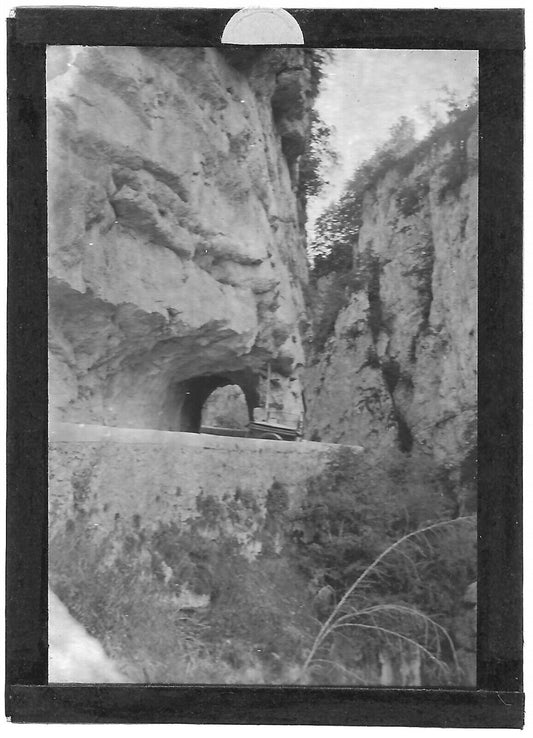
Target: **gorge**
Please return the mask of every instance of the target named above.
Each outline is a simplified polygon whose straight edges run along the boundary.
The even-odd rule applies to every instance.
[[[131,681],[353,683],[412,686],[446,677],[421,674],[420,653],[406,648],[395,651],[369,639],[368,647],[352,646],[350,674],[301,673],[301,662],[318,621],[324,622],[351,574],[412,527],[443,518],[454,519],[475,513],[476,387],[477,128],[474,107],[411,151],[386,162],[363,193],[361,220],[348,268],[309,269],[301,168],[311,133],[311,112],[320,76],[320,57],[306,49],[252,49],[105,47],[48,47],[48,121],[50,424],[49,480],[50,578],[53,589],[93,637],[97,636]],[[435,600],[447,599],[445,623],[454,641],[436,671],[459,658],[462,683],[475,683],[475,561],[469,528],[467,543],[458,535],[459,560],[449,563],[450,584],[441,571],[429,574]],[[205,412],[210,395],[236,385],[245,399],[235,424],[241,428],[267,400],[280,413],[304,419],[302,442],[211,437],[199,432],[206,417],[231,417],[231,390],[212,413]],[[315,562],[316,550],[338,550],[352,559],[326,567]],[[163,662],[170,645],[162,624],[171,622],[176,642],[173,669]],[[395,582],[387,597],[408,596],[412,582]],[[141,606],[143,598],[154,605],[149,617]]]

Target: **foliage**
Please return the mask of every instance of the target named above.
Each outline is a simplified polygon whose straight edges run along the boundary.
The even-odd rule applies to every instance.
[[[338,203],[331,204],[317,220],[315,226],[315,235],[310,245],[310,252],[313,256],[312,276],[317,277],[324,276],[334,271],[347,271],[352,268],[353,254],[357,245],[359,232],[362,222],[364,188],[362,178],[356,175],[347,186]]]
[[[448,526],[446,536],[428,536],[409,547],[397,547],[395,542],[429,525],[447,526],[453,512],[453,505],[443,478],[429,462],[419,458],[416,464],[399,457],[372,463],[343,449],[322,474],[309,481],[305,500],[292,517],[293,539],[291,555],[306,577],[313,580],[317,591],[326,586],[331,588],[339,602],[357,580],[358,601],[349,605],[357,611],[371,607],[372,619],[357,620],[359,631],[364,624],[376,626],[375,636],[380,628],[391,630],[390,616],[401,607],[409,608],[405,624],[396,619],[395,628],[409,638],[418,633],[417,628],[428,623],[420,613],[436,622],[443,628],[450,628],[467,586],[476,576],[475,526]],[[395,553],[382,561],[382,552],[391,547]],[[365,586],[360,578],[370,566],[375,575],[364,574]],[[444,647],[441,635],[432,645]],[[372,564],[379,558],[379,570]]]
[[[336,321],[341,310],[349,304],[352,294],[363,288],[365,281],[365,269],[361,267],[345,273],[335,272],[329,275],[329,280],[319,308],[316,312],[313,328],[313,349],[316,357],[323,350],[328,339],[334,332]]]
[[[332,60],[332,53],[330,49],[310,48],[305,48],[304,53],[306,57],[308,67],[310,71],[310,94],[313,99],[317,96],[320,88],[320,83],[324,74],[323,69],[326,64]]]
[[[281,516],[289,508],[289,497],[286,486],[276,481],[275,480],[267,492],[266,505],[267,514],[274,518]]]
[[[410,217],[419,212],[429,192],[429,173],[426,171],[419,173],[412,181],[406,180],[398,190],[396,196],[396,203],[401,214],[406,218]]]
[[[269,49],[265,47],[251,46],[228,45],[222,46],[217,50],[226,60],[230,64],[239,71],[246,72],[250,67],[253,64],[268,53]]]
[[[349,304],[346,290],[343,284],[343,279],[344,275],[335,275],[329,284],[317,319],[313,327],[313,348],[317,356],[324,348],[329,337],[333,334],[336,321],[340,311]]]
[[[381,587],[380,578],[390,579],[391,571],[390,561],[398,552],[409,560],[419,579],[419,558],[434,559],[438,555],[437,546],[440,540],[448,543],[446,534],[451,530],[452,534],[462,530],[469,531],[475,530],[475,520],[472,516],[433,523],[406,534],[383,550],[359,575],[346,590],[323,624],[313,644],[302,669],[303,673],[310,668],[327,641],[341,629],[360,630],[366,631],[367,637],[388,645],[392,642],[407,643],[416,654],[427,662],[437,682],[439,675],[445,684],[453,684],[454,677],[460,681],[462,676],[453,640],[446,629],[434,619],[419,609],[402,603],[373,602],[372,591],[376,585],[372,583],[372,579]],[[446,652],[451,663],[446,662]]]
[[[317,221],[315,229],[316,234],[309,251],[314,254],[314,270],[317,276],[342,268],[352,267],[345,255],[354,251],[357,245],[359,232],[361,226],[365,193],[376,185],[386,171],[403,155],[414,146],[414,122],[403,116],[390,131],[389,139],[371,158],[360,166],[348,182],[338,203],[332,204]]]
[[[320,117],[316,110],[311,109],[310,116],[310,132],[306,144],[306,148],[300,160],[299,167],[299,178],[298,191],[300,196],[306,198],[313,196],[317,196],[328,182],[326,178],[326,171],[338,163],[338,155],[331,145],[331,130]]]
[[[275,683],[291,680],[292,668],[302,663],[316,630],[311,613],[311,603],[305,581],[279,557],[261,555],[253,561],[243,554],[241,542],[226,531],[226,521],[241,522],[250,530],[260,511],[255,497],[242,490],[237,490],[234,497],[224,503],[210,495],[203,495],[197,504],[201,515],[185,524],[161,523],[155,528],[145,528],[138,516],[131,525],[117,521],[114,530],[104,533],[80,517],[54,536],[50,543],[50,576],[52,588],[76,618],[98,639],[123,672],[134,682]],[[285,490],[277,484],[271,491],[267,518],[280,517],[287,503]]]
[[[369,317],[371,329],[379,331],[381,320],[379,297],[379,261],[368,252],[358,252],[354,259],[351,253],[344,255],[344,246],[326,255],[316,257],[313,278],[314,284],[322,276],[327,277],[324,293],[319,299],[315,298],[315,310],[313,325],[313,350],[316,357],[322,352],[328,339],[334,332],[336,321],[341,310],[348,306],[354,293],[363,290],[367,290],[370,309]],[[342,268],[349,261],[350,269]],[[331,264],[335,267],[330,272]]]
[[[466,143],[463,138],[454,144],[450,153],[443,164],[440,169],[440,175],[445,184],[441,188],[438,196],[439,202],[442,202],[448,194],[457,196],[461,186],[467,179],[469,172],[469,168],[466,150]]]
[[[298,194],[303,199],[318,195],[327,182],[327,171],[338,163],[338,156],[331,144],[331,129],[320,117],[316,109],[310,108],[310,128],[305,150],[300,157],[299,166]],[[220,52],[229,63],[241,72],[245,72],[259,59],[268,60],[279,71],[284,70],[286,54],[284,49],[238,46],[220,48]],[[309,79],[308,99],[313,102],[317,97],[324,74],[324,66],[333,58],[330,49],[302,49],[304,57],[304,68],[308,69]]]
[[[315,237],[309,248],[314,257],[310,280],[315,284],[321,277],[329,277],[329,283],[315,310],[313,341],[315,356],[323,350],[328,339],[332,335],[339,312],[349,304],[352,294],[359,290],[366,290],[369,302],[369,326],[376,341],[382,326],[381,303],[379,297],[380,264],[377,258],[372,256],[370,241],[365,252],[359,249],[359,232],[362,225],[364,201],[392,167],[398,173],[400,184],[394,196],[399,213],[406,218],[416,217],[427,202],[432,171],[438,166],[440,181],[444,183],[437,194],[440,201],[450,194],[457,195],[473,164],[466,156],[466,140],[477,118],[477,104],[473,96],[466,110],[449,105],[447,123],[440,123],[423,142],[415,143],[413,122],[403,117],[391,130],[389,140],[366,162],[357,169],[338,202],[329,206],[317,221],[315,228]],[[430,231],[425,234],[426,242],[411,273],[417,278],[420,294],[426,293],[428,310],[431,303],[431,280],[434,252]],[[411,449],[407,425],[398,417],[405,449]],[[429,163],[437,146],[442,153],[436,165]]]
[[[359,559],[363,568],[380,552],[384,541],[392,541],[408,527],[415,527],[430,516],[432,509],[438,513],[441,507],[438,495],[420,494],[420,499],[408,495],[409,469],[400,458],[386,468],[383,463],[374,465],[362,457],[355,457],[350,449],[341,449],[322,473],[308,481],[306,497],[301,508],[293,514],[293,527],[302,533],[295,553],[300,564],[308,573],[321,571],[321,579],[339,592],[347,586],[346,568],[351,569]]]
[[[145,527],[140,517],[124,524],[118,517],[113,531],[104,532],[81,515],[50,541],[51,585],[73,614],[104,646],[130,680],[139,682],[196,683],[377,683],[380,675],[367,670],[378,663],[377,651],[394,655],[420,653],[425,664],[424,684],[453,683],[454,644],[443,632],[451,626],[466,586],[476,577],[474,529],[448,523],[453,504],[446,486],[450,480],[421,459],[412,467],[400,454],[374,462],[341,448],[322,474],[310,479],[300,508],[290,508],[286,487],[274,481],[262,506],[251,491],[239,489],[225,500],[205,493],[196,500],[199,515],[182,524],[162,523],[155,527]],[[241,531],[258,540],[284,532],[285,548],[278,554],[267,544],[254,560],[243,554]],[[434,518],[446,531],[446,538],[427,531],[423,540],[410,534]],[[410,544],[396,543],[407,536]]]
[[[306,143],[305,150],[299,161],[298,195],[304,200],[310,197],[319,195],[324,186],[328,184],[327,177],[328,170],[338,164],[338,155],[331,145],[332,130],[321,118],[316,108],[312,107],[310,111],[310,128]],[[310,84],[309,97],[313,102],[318,95],[321,81],[324,75],[324,67],[332,58],[331,50],[325,49],[305,49],[304,52],[308,69],[310,73]]]
[[[308,648],[316,628],[310,615],[311,609],[308,591],[301,576],[290,569],[282,559],[272,556],[259,556],[253,563],[240,556],[228,559],[224,567],[232,576],[225,576],[217,598],[212,605],[206,636],[214,643],[226,640],[240,641],[249,644],[249,650],[260,655],[260,659],[269,664],[274,680],[281,675],[282,665],[301,663],[304,649]]]
[[[315,228],[315,236],[308,249],[313,258],[313,272],[317,277],[336,271],[348,271],[352,266],[348,254],[357,252],[365,198],[392,168],[398,173],[402,184],[396,194],[398,208],[404,217],[410,217],[420,210],[429,190],[429,171],[420,171],[411,182],[406,181],[412,174],[417,165],[429,161],[436,150],[448,146],[450,153],[441,166],[440,175],[447,183],[439,194],[441,200],[449,193],[457,193],[458,189],[470,172],[466,154],[466,140],[477,120],[478,112],[477,91],[474,90],[465,105],[460,105],[455,96],[447,91],[446,120],[438,122],[426,138],[419,142],[414,139],[414,122],[402,117],[390,131],[388,141],[358,168],[347,183],[338,202],[330,205],[318,219]]]
[[[287,56],[286,50],[281,47],[255,46],[244,45],[230,45],[221,47],[217,50],[226,60],[230,64],[240,72],[246,72],[256,62],[261,59],[267,60],[277,68],[282,68]],[[304,54],[304,63],[309,71],[310,95],[313,100],[317,96],[322,78],[324,65],[331,60],[332,56],[330,49],[308,48],[301,49]]]

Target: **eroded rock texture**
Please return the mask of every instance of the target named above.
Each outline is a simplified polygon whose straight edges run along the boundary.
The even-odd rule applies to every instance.
[[[304,360],[299,328],[304,312],[301,286],[307,276],[301,205],[296,201],[297,156],[302,152],[308,127],[309,77],[302,49],[223,54],[215,49],[160,49],[125,47],[48,47],[48,114],[51,415],[59,420],[175,430],[197,430],[204,401],[216,387],[233,382],[242,387],[251,408],[261,403],[266,365],[270,361],[277,386],[275,401],[289,412],[302,412],[300,376]]]
[[[359,242],[353,258],[360,271],[359,284],[348,295],[323,353],[309,370],[306,394],[308,413],[307,436],[316,440],[359,444],[382,453],[392,448],[429,454],[439,466],[455,470],[455,484],[470,481],[474,473],[476,450],[477,346],[477,128],[471,125],[463,139],[437,141],[406,175],[399,167],[392,167],[366,194]],[[327,293],[327,276],[318,281],[318,297]]]

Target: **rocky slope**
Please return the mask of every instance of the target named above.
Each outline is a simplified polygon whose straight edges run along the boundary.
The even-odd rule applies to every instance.
[[[291,413],[302,411],[300,378],[304,360],[299,328],[304,312],[301,286],[307,277],[301,206],[296,198],[297,158],[304,146],[308,125],[310,75],[302,49],[235,53],[206,49],[160,49],[125,47],[53,47],[48,47],[48,117],[50,328],[50,400],[52,417],[65,421],[166,429],[197,430],[204,401],[215,387],[234,382],[242,387],[250,409],[262,401],[266,363],[271,362],[277,403]]]
[[[473,115],[466,131],[445,133],[407,166],[405,160],[391,166],[365,194],[361,227],[354,255],[355,271],[345,293],[332,333],[308,370],[306,388],[308,437],[318,440],[359,444],[379,454],[393,449],[429,456],[440,467],[450,470],[452,482],[459,486],[472,481],[476,456],[477,334],[477,130]],[[317,281],[317,310],[324,310],[334,276],[326,276]]]

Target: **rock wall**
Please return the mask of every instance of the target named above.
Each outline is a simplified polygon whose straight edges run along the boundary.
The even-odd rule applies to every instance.
[[[304,312],[301,286],[307,278],[301,203],[296,199],[297,157],[303,151],[308,125],[310,75],[303,49],[231,52],[196,48],[49,47],[47,61],[50,317],[50,401],[52,417],[61,421],[97,423],[115,426],[197,431],[202,405],[214,388],[235,382],[242,387],[250,407],[261,405],[268,361],[277,380],[276,402],[290,412],[302,412],[300,377],[304,360],[299,328]]]
[[[149,430],[58,423],[51,426],[49,444],[49,528],[51,539],[75,521],[83,520],[84,524],[108,533],[114,530],[118,522],[124,530],[137,527],[154,528],[162,521],[179,525],[201,515],[206,500],[231,504],[239,501],[239,493],[252,497],[260,519],[263,515],[268,491],[276,481],[285,488],[290,506],[298,503],[305,491],[305,482],[312,476],[320,473],[341,447],[302,441],[297,443]],[[261,547],[253,538],[257,522],[246,519],[241,524],[228,522],[234,535],[244,535],[254,550]],[[351,451],[357,455],[362,450],[355,448]]]
[[[429,455],[439,466],[454,469],[457,485],[471,481],[475,472],[477,371],[477,126],[473,123],[458,141],[443,139],[436,141],[406,174],[402,166],[392,166],[365,195],[362,224],[353,260],[365,274],[351,291],[347,288],[345,306],[338,314],[333,335],[328,340],[323,353],[308,370],[306,386],[307,416],[307,437],[317,440],[359,444],[380,454],[392,448]],[[327,276],[318,283],[318,295],[327,293]]]

